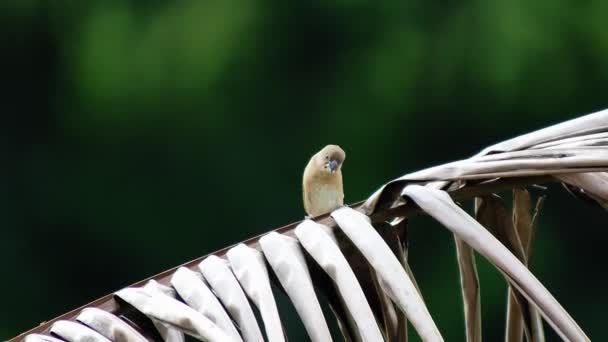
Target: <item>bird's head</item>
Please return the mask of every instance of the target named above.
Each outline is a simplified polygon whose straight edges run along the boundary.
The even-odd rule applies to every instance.
[[[327,145],[320,151],[315,155],[315,162],[318,168],[323,170],[325,172],[332,174],[339,171],[345,159],[345,152],[337,145]]]

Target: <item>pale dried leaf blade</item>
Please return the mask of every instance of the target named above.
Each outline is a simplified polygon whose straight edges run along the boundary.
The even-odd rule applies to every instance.
[[[513,218],[509,214],[502,199],[495,194],[480,197],[478,201],[480,202],[476,214],[477,221],[494,233],[497,239],[501,242],[524,264],[526,259],[524,250],[516,228],[514,226]],[[506,341],[511,342],[517,342],[521,341],[522,331],[528,340],[531,338],[531,324],[527,302],[518,292],[509,290],[507,298],[507,318],[505,330]],[[517,305],[517,308],[513,308],[512,305]]]
[[[340,302],[337,304],[330,302],[330,309],[334,315],[339,330],[343,337],[345,342],[361,341],[361,337],[356,330],[356,326],[350,313],[344,310],[346,304],[344,302],[342,298],[336,300]]]
[[[146,338],[120,318],[106,311],[93,307],[83,309],[76,319],[76,320],[86,325],[110,340],[116,342],[147,342]]]
[[[405,249],[407,242],[402,242],[399,234],[400,230],[407,230],[407,220],[402,220],[400,223],[394,226],[385,222],[373,225],[374,227],[392,251],[402,264],[419,293],[420,293],[416,281],[410,268],[407,262],[407,257]],[[406,342],[408,338],[407,333],[407,319],[404,313],[399,310],[396,310],[397,320],[395,328],[396,328],[394,335],[390,341],[402,342]],[[407,238],[405,231],[403,231],[401,235]]]
[[[532,327],[532,320],[530,314],[530,304],[521,292],[509,282],[509,301],[506,305],[513,305],[517,306],[517,309],[512,311],[518,312],[518,316],[512,318],[516,320],[515,322],[507,321],[507,336],[513,336],[517,342],[521,338],[516,336],[521,336],[520,332],[516,330],[510,331],[509,328],[511,323],[516,326],[520,325],[523,329],[523,333],[528,341],[531,341],[533,336]],[[511,312],[511,308],[507,308],[507,312]],[[517,335],[509,335],[509,333],[513,333]],[[507,318],[510,319],[509,315]]]
[[[110,342],[110,340],[105,337],[92,329],[86,326],[73,321],[61,320],[56,322],[55,322],[51,328],[51,332],[56,335],[67,341],[82,342]]]
[[[523,262],[528,263],[528,257],[525,252],[531,243],[532,233],[532,213],[531,215],[532,205],[530,195],[526,189],[513,189],[513,225],[517,233],[524,252],[524,257]]]
[[[268,272],[263,254],[259,251],[244,244],[239,244],[229,250],[226,254],[232,270],[244,291],[258,309],[263,320],[266,333],[269,342],[285,342],[285,337],[282,325],[270,283]]]
[[[378,323],[381,328],[384,337],[387,339],[392,335],[393,328],[396,324],[396,313],[391,309],[392,303],[381,288],[375,272],[361,253],[348,237],[340,230],[334,230],[334,236],[339,247],[354,273],[361,287]]]
[[[500,154],[504,156],[504,152],[516,151],[547,143],[553,143],[559,145],[559,140],[585,136],[608,131],[608,110],[603,110],[554,125],[526,134],[510,139],[488,147],[478,153],[471,159],[475,159],[492,154]],[[367,199],[362,207],[367,214],[373,213],[380,209],[385,209],[391,206],[401,198],[395,193],[406,186],[408,181],[421,180],[431,180],[435,179],[443,181],[466,178],[455,164],[460,162],[454,162],[407,174],[393,180],[387,183],[375,192]],[[508,177],[521,176],[529,176],[542,174],[553,175],[564,172],[576,172],[577,165],[565,165],[541,172],[535,169],[529,169],[523,170],[515,164],[506,164],[501,172],[494,171],[489,173],[485,172],[467,176],[473,178],[479,177],[487,179],[500,176]],[[602,162],[598,168],[608,168],[608,163]],[[444,182],[438,187],[441,188],[449,183]]]
[[[587,196],[593,199],[605,209],[608,209],[608,173],[604,172],[596,172],[594,173],[581,173],[569,174],[555,175],[556,178],[565,183],[575,187],[581,190],[582,194]]]
[[[182,300],[188,305],[210,320],[225,332],[231,336],[236,341],[243,341],[234,324],[217,298],[202,280],[202,275],[185,267],[180,267],[173,275],[171,279],[171,284],[176,290]]]
[[[537,309],[537,308],[530,304],[530,313],[532,324],[532,342],[545,342],[545,336],[543,324],[541,315]]]
[[[422,294],[412,270],[407,260],[408,256],[407,225],[407,220],[401,220],[393,225],[388,225],[384,233],[379,229],[380,225],[374,226],[398,259],[420,295],[422,298]]]
[[[331,335],[321,308],[313,287],[312,282],[303,253],[299,244],[295,239],[273,232],[266,235],[260,239],[260,245],[265,256],[286,293],[294,305],[297,312],[301,318],[310,338],[314,342],[327,342],[332,341]]]
[[[152,322],[158,332],[165,342],[181,342],[185,341],[184,333],[180,330],[168,324],[163,323],[157,320],[151,319]],[[144,289],[153,292],[163,294],[175,299],[176,293],[172,288],[163,285],[159,283],[155,280],[150,280],[145,284]],[[146,314],[142,312],[142,314]]]
[[[520,306],[516,298],[515,290],[509,285],[507,289],[507,313],[506,317],[505,340],[507,342],[518,342],[523,341],[524,331],[523,327],[524,321]]]
[[[423,340],[428,341],[444,341],[418,291],[398,260],[370,223],[369,218],[363,214],[348,207],[343,207],[332,212],[331,215],[341,229],[357,247],[377,273],[386,292],[400,309],[404,311],[407,317]]]
[[[608,128],[608,110],[603,110],[550,126],[533,132],[516,137],[488,147],[477,155],[483,155],[495,152],[510,151],[522,149],[550,142],[554,142],[558,140],[593,134],[597,132],[606,131]]]
[[[345,342],[357,341],[361,341],[361,339],[357,332],[357,328],[352,317],[348,311],[347,312],[346,304],[333,283],[331,279],[327,274],[314,260],[306,251],[305,253],[307,256],[307,264],[310,270],[312,282],[313,282],[314,286],[327,302],[330,309],[336,321],[339,330]]]
[[[526,255],[529,262],[531,258],[533,250],[533,246],[538,227],[538,219],[541,210],[544,204],[546,197],[544,194],[537,199],[532,216],[532,220],[531,225],[529,242],[526,251]],[[532,342],[545,342],[545,336],[543,324],[541,315],[538,310],[534,305],[530,305],[530,315],[532,323]]]
[[[571,138],[567,138],[549,142],[536,145],[532,148],[538,149],[571,147],[594,146],[606,146],[608,143],[608,132],[600,132],[602,133],[589,134],[585,134],[580,136],[576,136]]]
[[[374,316],[361,287],[347,261],[334,240],[328,232],[328,228],[310,220],[306,220],[297,226],[295,230],[295,234],[303,247],[317,263],[332,279],[340,295],[347,304],[345,307],[356,326],[357,339],[359,338],[363,341],[381,341],[383,338]]]
[[[479,223],[493,233],[497,239],[503,243],[520,261],[525,260],[525,256],[523,248],[517,232],[513,228],[513,224],[511,216],[507,210],[503,201],[497,194],[492,194],[480,197],[481,203],[476,213],[476,218]]]
[[[385,340],[392,341],[397,341],[397,337],[399,333],[399,323],[404,321],[402,318],[400,321],[400,316],[404,317],[403,313],[395,307],[390,298],[384,290],[381,279],[374,271],[373,276],[374,286],[379,296],[380,311],[382,315],[382,319],[384,327]]]
[[[563,339],[573,341],[590,341],[578,325],[548,291],[512,253],[474,219],[463,210],[457,206],[446,192],[415,185],[404,188],[403,195],[411,199],[420,206],[422,210],[437,220],[454,233],[511,278],[514,284],[527,298],[535,303],[550,324]]]
[[[421,293],[412,271],[407,261],[407,241],[403,241],[403,239],[407,239],[407,234],[400,231],[407,229],[407,220],[404,220],[394,226],[385,222],[374,224],[374,226],[382,238],[400,262],[408,275],[414,284],[419,293]]]
[[[50,336],[39,334],[30,334],[25,336],[24,341],[25,342],[62,342],[64,341]]]
[[[501,177],[516,177],[563,174],[585,172],[606,171],[608,167],[608,152],[607,148],[588,147],[580,148],[572,148],[537,150],[527,150],[508,152],[477,157],[456,161],[422,170],[402,176],[398,181],[448,181],[475,179],[489,179]]]
[[[199,263],[198,268],[206,281],[239,327],[243,338],[248,342],[264,342],[261,330],[258,324],[250,304],[244,292],[230,268],[228,263],[225,259],[212,255],[207,257]]]
[[[523,253],[520,259],[524,265],[528,266],[528,257],[526,253],[531,245],[533,233],[532,231],[531,200],[529,192],[525,189],[513,189],[513,231],[518,237],[518,246],[511,246],[503,241],[509,249],[517,248]],[[534,335],[533,328],[534,323],[531,315],[532,309],[525,299],[511,285],[508,290],[507,327],[506,341],[522,341],[522,327],[524,330],[528,341],[532,340]]]
[[[358,333],[357,327],[351,314],[347,309],[347,306],[331,278],[306,250],[303,247],[302,250],[306,260],[306,264],[310,272],[311,279],[314,286],[317,291],[327,302],[331,312],[336,320],[337,326],[343,337],[345,342],[361,342],[361,337]]]
[[[533,211],[532,216],[529,240],[527,246],[525,246],[525,254],[529,262],[531,258],[533,251],[533,246],[537,232],[538,220],[539,215],[542,208],[547,195],[543,195],[538,197]]]
[[[205,341],[216,341],[220,342],[229,341],[235,341],[232,337],[226,333],[215,324],[198,312],[185,304],[165,294],[144,288],[124,288],[114,294],[131,305],[144,314],[155,320],[184,332],[198,339]]]
[[[466,339],[469,342],[480,342],[482,337],[481,316],[480,289],[474,253],[472,249],[455,235],[454,237],[456,248],[460,277],[461,287],[463,299],[465,317]]]
[[[526,189],[513,189],[513,224],[518,233],[524,252],[525,257],[524,264],[529,265],[535,237],[539,213],[545,198],[544,196],[540,196],[537,201],[532,213],[532,202],[530,194]],[[528,329],[530,333],[530,341],[535,342],[543,342],[545,339],[542,318],[538,312],[534,305],[525,304],[517,308],[519,310],[526,310],[526,314],[521,314],[524,318]],[[526,300],[520,296],[517,300],[522,302]],[[514,288],[513,291],[518,292]]]

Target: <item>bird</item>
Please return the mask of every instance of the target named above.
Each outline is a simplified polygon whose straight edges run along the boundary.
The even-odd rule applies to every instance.
[[[328,145],[311,157],[304,171],[303,178],[303,196],[304,208],[307,214],[307,218],[314,217],[325,214],[343,206],[344,197],[342,173],[341,169],[346,156],[344,151],[339,145]]]

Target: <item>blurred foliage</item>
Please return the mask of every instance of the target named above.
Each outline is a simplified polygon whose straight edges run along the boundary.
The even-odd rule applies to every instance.
[[[555,0],[494,2],[480,1],[290,1],[68,1],[8,0],[0,3],[3,70],[1,155],[0,256],[3,277],[0,288],[4,296],[0,319],[0,339],[8,338],[68,310],[162,270],[303,217],[300,188],[301,172],[310,155],[327,143],[339,143],[348,154],[344,170],[347,202],[363,199],[383,183],[406,172],[468,156],[487,145],[527,131],[606,107],[608,72],[608,32],[605,28],[608,2]],[[607,258],[597,255],[608,243],[604,212],[581,204],[556,190],[551,193],[541,222],[533,270],[594,340],[607,337],[600,314],[608,302],[603,290],[608,282],[602,268]],[[450,235],[426,218],[412,220],[411,262],[432,313],[448,341],[463,339],[464,333],[454,247]],[[502,338],[505,291],[500,275],[481,259],[482,301],[485,337],[494,341]],[[299,328],[290,333],[290,340],[306,340],[300,324],[286,322]]]

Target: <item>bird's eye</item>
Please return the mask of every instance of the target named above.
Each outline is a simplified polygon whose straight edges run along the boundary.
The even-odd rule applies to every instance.
[[[325,156],[325,159],[328,160],[329,160],[329,156]]]

